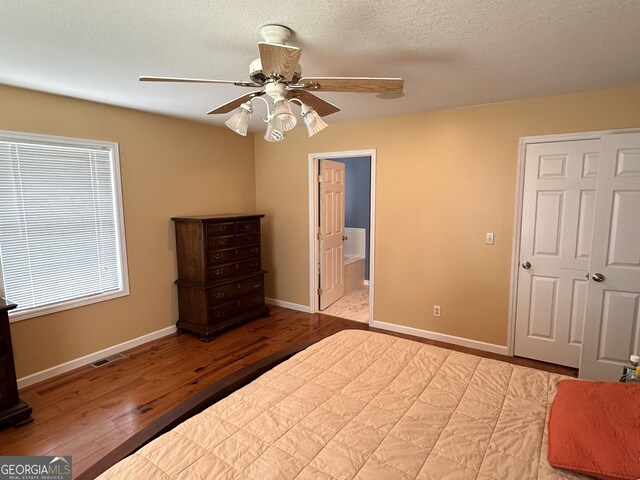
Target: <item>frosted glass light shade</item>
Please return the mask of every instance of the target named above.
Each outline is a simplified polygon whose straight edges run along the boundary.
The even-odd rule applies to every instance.
[[[274,109],[271,121],[274,130],[278,130],[284,132],[291,130],[296,126],[297,120],[293,113],[288,101],[283,97],[277,97],[274,102]]]
[[[273,128],[271,121],[267,123],[267,127],[266,132],[264,137],[266,141],[273,142],[278,142],[284,140],[285,134],[281,131]]]
[[[311,109],[310,108],[307,112],[303,112],[303,120],[307,129],[309,138],[322,130],[328,126],[318,114],[315,110]]]
[[[225,123],[226,126],[235,132],[243,136],[246,136],[252,113],[251,102],[243,103]]]

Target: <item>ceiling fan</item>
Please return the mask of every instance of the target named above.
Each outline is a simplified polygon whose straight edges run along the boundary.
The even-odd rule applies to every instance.
[[[292,33],[289,28],[279,25],[265,25],[259,30],[263,41],[258,43],[260,57],[250,63],[250,81],[238,81],[148,76],[138,77],[141,82],[170,82],[231,84],[242,87],[260,88],[224,104],[208,112],[208,114],[225,114],[237,109],[225,124],[240,135],[246,135],[253,110],[252,101],[259,98],[267,103],[267,128],[265,139],[273,142],[282,140],[285,132],[294,128],[298,122],[293,114],[290,103],[298,103],[301,108],[301,114],[310,137],[328,126],[321,118],[340,111],[338,107],[310,92],[343,92],[384,94],[385,98],[397,98],[403,95],[404,80],[400,78],[346,77],[302,77],[299,61],[302,52],[300,48],[286,45]],[[273,113],[269,109],[269,103],[262,97],[265,95],[273,100]]]

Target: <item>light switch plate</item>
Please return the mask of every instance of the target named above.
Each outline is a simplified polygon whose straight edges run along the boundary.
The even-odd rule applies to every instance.
[[[494,234],[493,232],[490,232],[486,233],[486,244],[489,245],[493,245],[494,243]]]

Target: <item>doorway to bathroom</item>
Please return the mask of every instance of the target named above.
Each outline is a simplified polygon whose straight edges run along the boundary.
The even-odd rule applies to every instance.
[[[375,150],[366,150],[316,153],[309,155],[309,239],[310,304],[312,312],[322,312],[330,315],[368,323],[373,320],[374,262]]]

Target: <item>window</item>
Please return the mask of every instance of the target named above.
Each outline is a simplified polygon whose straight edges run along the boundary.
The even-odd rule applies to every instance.
[[[19,306],[11,313],[12,320],[28,318],[105,300],[128,294],[125,248],[117,144],[112,143],[0,131],[0,294]]]

